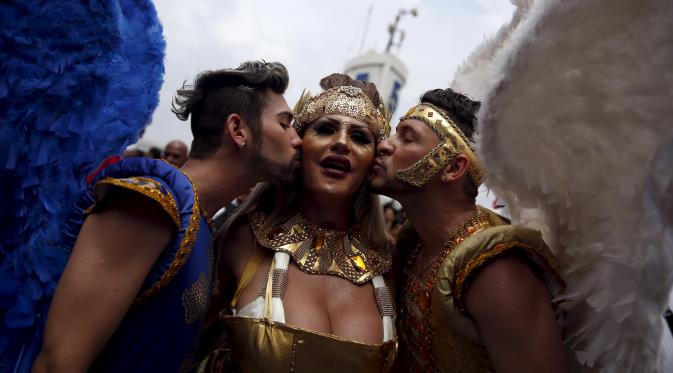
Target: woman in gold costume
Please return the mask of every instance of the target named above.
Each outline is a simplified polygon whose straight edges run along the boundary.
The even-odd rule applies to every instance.
[[[218,281],[221,285],[236,284],[230,287],[221,286],[216,290],[214,309],[218,310],[218,320],[209,327],[206,334],[218,335],[227,342],[209,342],[209,357],[198,366],[201,371],[264,371],[379,372],[389,370],[397,353],[391,297],[383,277],[391,268],[390,239],[386,234],[381,207],[376,196],[369,192],[367,181],[375,156],[376,145],[389,133],[389,126],[382,109],[382,101],[373,83],[352,80],[347,75],[333,74],[321,80],[322,93],[316,96],[303,95],[295,110],[295,128],[303,141],[302,168],[296,182],[290,186],[259,185],[248,201],[225,225],[218,241]]]

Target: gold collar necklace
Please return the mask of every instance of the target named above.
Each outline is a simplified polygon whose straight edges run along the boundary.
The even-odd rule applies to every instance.
[[[328,275],[334,275],[347,279],[353,283],[359,285],[367,282],[377,275],[390,271],[392,261],[391,254],[383,249],[376,249],[368,247],[358,231],[337,231],[318,227],[309,222],[302,214],[298,213],[282,224],[265,230],[264,225],[268,216],[261,212],[255,212],[249,216],[250,225],[258,243],[275,251],[281,251],[290,254],[296,264],[302,271],[313,274]]]

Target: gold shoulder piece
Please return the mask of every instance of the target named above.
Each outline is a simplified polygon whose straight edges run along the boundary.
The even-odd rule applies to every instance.
[[[456,303],[461,311],[465,313],[464,290],[476,273],[491,261],[498,257],[515,250],[527,259],[541,276],[552,298],[564,291],[566,284],[557,270],[556,260],[542,240],[526,239],[535,236],[536,231],[524,228],[511,226],[503,226],[485,233],[505,236],[510,232],[502,232],[508,228],[529,231],[529,232],[522,231],[505,240],[497,240],[502,242],[484,242],[484,246],[477,250],[473,250],[472,258],[455,271],[453,285],[453,291]]]

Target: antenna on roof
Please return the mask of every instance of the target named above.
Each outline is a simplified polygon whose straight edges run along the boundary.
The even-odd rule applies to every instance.
[[[394,45],[399,49],[404,39],[404,31],[398,29],[398,25],[401,18],[406,15],[409,14],[415,17],[419,14],[417,8],[413,8],[411,9],[401,9],[399,10],[393,23],[389,25],[388,29],[389,37],[385,52],[389,54],[391,49]],[[396,44],[394,40],[397,33],[399,34],[399,38]]]

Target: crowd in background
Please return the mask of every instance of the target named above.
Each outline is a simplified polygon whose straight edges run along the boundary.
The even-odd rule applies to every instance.
[[[183,142],[179,140],[173,140],[166,145],[163,151],[157,147],[152,147],[145,151],[138,148],[127,149],[123,154],[123,158],[140,157],[144,157],[158,159],[163,159],[178,167],[182,167],[188,158],[189,150],[188,146]]]
[[[391,201],[384,204],[383,207],[384,218],[388,232],[394,242],[396,242],[398,235],[403,224],[407,219],[406,215],[401,207],[399,208],[396,207],[397,202],[391,200]]]

